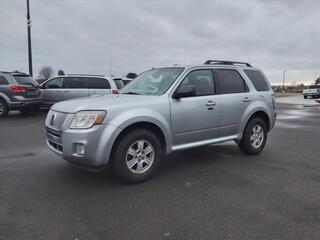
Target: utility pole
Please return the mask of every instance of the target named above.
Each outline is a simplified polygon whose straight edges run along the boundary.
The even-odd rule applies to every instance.
[[[111,79],[112,77],[112,53],[110,53],[109,64],[109,73]]]
[[[285,83],[286,71],[288,70],[284,69],[283,72],[283,94],[285,91]]]
[[[29,4],[29,0],[25,0],[27,1],[27,24],[28,40],[28,60],[29,70],[29,74],[32,78],[33,75],[32,60],[32,56],[31,39],[31,26],[30,13]]]

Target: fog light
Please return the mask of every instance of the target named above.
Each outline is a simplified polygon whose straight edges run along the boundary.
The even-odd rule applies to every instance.
[[[82,156],[85,154],[85,147],[83,143],[74,143],[73,151],[75,155]]]

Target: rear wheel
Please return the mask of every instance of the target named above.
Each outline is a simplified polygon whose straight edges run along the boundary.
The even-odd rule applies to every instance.
[[[9,108],[5,101],[1,99],[0,100],[0,118],[2,118],[6,116],[7,116],[8,112],[9,112]]]
[[[266,124],[263,119],[259,118],[253,118],[247,125],[244,131],[243,136],[241,140],[238,145],[240,149],[240,150],[249,155],[255,155],[260,153],[263,149],[266,143],[267,137],[267,129]]]
[[[116,143],[117,145],[112,157],[112,163],[114,170],[118,177],[126,182],[131,183],[137,183],[145,181],[152,177],[158,169],[162,158],[163,154],[160,142],[154,133],[150,131],[143,129],[138,129],[130,132],[123,137]]]

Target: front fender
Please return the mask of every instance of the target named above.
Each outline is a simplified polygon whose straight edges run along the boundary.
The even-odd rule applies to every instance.
[[[166,146],[167,153],[171,152],[172,146],[172,142],[170,132],[170,123],[168,118],[156,111],[149,109],[140,108],[140,109],[129,110],[122,113],[118,115],[110,121],[110,125],[111,124],[120,128],[120,129],[124,129],[134,124],[144,122],[151,123],[155,125],[160,128],[165,138]]]

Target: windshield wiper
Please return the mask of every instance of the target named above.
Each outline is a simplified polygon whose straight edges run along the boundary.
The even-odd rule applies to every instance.
[[[130,91],[128,92],[123,92],[120,94],[127,94],[136,95],[140,95],[140,93]]]

